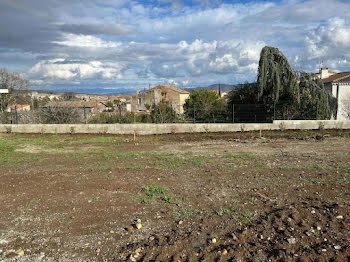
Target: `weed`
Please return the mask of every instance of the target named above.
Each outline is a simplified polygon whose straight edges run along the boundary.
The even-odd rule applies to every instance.
[[[277,168],[280,170],[292,170],[293,168],[294,167],[285,166],[281,166]]]
[[[253,197],[251,197],[250,202],[249,200],[250,204],[255,205],[257,200],[257,198]]]
[[[176,213],[172,216],[175,219],[177,219],[188,216],[189,215],[196,214],[200,214],[200,211],[199,210],[187,209],[183,209],[185,210],[181,210]]]
[[[92,197],[90,202],[96,202],[100,200],[100,197],[99,196],[95,196],[93,197]]]
[[[234,208],[222,208],[216,211],[216,213],[217,215],[222,216],[226,214],[230,214],[236,211],[236,209]]]
[[[161,196],[160,199],[162,202],[167,203],[171,203],[173,201],[173,197],[171,196]]]
[[[260,168],[262,168],[266,166],[264,163],[259,163],[255,165],[255,167]]]
[[[115,178],[115,175],[109,174],[107,175],[100,176],[102,177],[100,178],[107,179],[111,179]]]
[[[311,169],[322,170],[324,167],[321,165],[318,164],[314,164],[308,167]]]
[[[35,199],[35,198],[31,200],[31,204],[32,203],[36,205],[39,204],[40,200],[41,199]]]
[[[345,184],[345,185],[349,183],[350,183],[350,173],[344,173],[346,174],[342,174],[340,178],[339,178],[334,182],[337,184]]]
[[[265,184],[271,189],[275,188],[276,187],[276,183],[275,183],[268,179],[264,179]]]
[[[320,179],[316,178],[311,178],[310,181],[314,184],[321,184],[321,183]]]
[[[159,186],[157,186],[155,182],[150,182],[150,183],[142,188],[142,191],[148,198],[152,199],[157,196],[166,193],[168,191],[167,188]]]
[[[321,232],[318,230],[316,230],[313,232],[316,237],[320,235]]]
[[[252,219],[253,218],[253,214],[249,214],[251,213],[247,214],[242,214],[233,216],[232,218],[234,221],[238,221],[244,224],[245,224],[249,223]]]
[[[304,246],[303,244],[303,249],[306,250],[310,250],[311,249],[309,245],[305,244]]]

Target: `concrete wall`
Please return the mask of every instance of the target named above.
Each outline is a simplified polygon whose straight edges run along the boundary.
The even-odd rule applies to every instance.
[[[193,133],[216,132],[236,132],[247,131],[270,130],[275,130],[302,129],[306,130],[317,129],[350,129],[350,121],[343,121],[329,120],[325,121],[319,120],[292,120],[286,121],[282,120],[266,124],[86,124],[67,124],[57,125],[39,124],[0,125],[0,133],[41,133],[62,134],[66,133],[99,134],[127,134],[148,135],[157,134],[180,133]]]

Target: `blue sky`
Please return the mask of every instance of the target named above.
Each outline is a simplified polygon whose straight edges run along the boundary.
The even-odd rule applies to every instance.
[[[260,51],[266,45],[278,47],[288,58],[293,68],[312,72],[317,70],[319,62],[333,70],[350,71],[350,1],[332,0],[229,1],[225,0],[151,0],[147,1],[107,0],[92,0],[88,1],[72,0],[0,0],[0,67],[4,67],[11,71],[17,71],[30,80],[33,88],[48,90],[63,89],[71,91],[104,92],[132,91],[152,85],[163,83],[189,87],[204,86],[216,83],[232,84],[255,80]]]

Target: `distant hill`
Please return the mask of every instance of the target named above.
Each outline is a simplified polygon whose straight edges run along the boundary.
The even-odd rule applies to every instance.
[[[205,87],[187,88],[184,89],[189,92],[193,90],[205,89],[208,90],[219,90],[219,84],[215,84]],[[231,90],[239,87],[240,85],[238,84],[236,85],[220,84],[220,88],[221,92],[227,92],[231,91]]]

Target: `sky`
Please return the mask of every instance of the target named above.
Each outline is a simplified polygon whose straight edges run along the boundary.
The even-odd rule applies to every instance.
[[[206,86],[217,83],[235,84],[256,80],[260,51],[266,45],[279,48],[286,56],[294,69],[317,72],[321,61],[323,66],[335,71],[350,71],[350,0],[251,0],[247,1],[235,0],[110,0],[0,0],[0,68],[5,68],[11,72],[19,72],[30,81],[32,89],[98,93],[107,93],[130,92],[159,84],[170,84],[180,87],[191,87]]]

